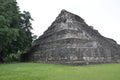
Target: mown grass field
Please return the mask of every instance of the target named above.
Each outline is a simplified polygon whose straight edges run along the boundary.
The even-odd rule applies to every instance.
[[[0,64],[0,80],[120,80],[120,64],[109,64],[97,65],[81,66],[73,66],[57,65],[48,64],[32,63],[17,63],[13,64]]]

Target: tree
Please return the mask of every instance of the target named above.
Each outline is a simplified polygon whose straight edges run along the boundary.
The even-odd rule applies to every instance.
[[[33,40],[32,32],[31,31],[32,29],[31,20],[34,20],[31,17],[30,13],[25,11],[22,14],[20,11],[18,5],[17,7],[17,3],[16,0],[0,0],[0,62],[11,61],[6,57],[9,57],[11,55],[21,53],[27,51],[31,46],[31,44]]]

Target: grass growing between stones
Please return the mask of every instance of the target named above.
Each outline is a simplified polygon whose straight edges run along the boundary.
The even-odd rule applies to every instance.
[[[73,66],[57,65],[48,64],[34,63],[18,63],[14,64],[0,64],[0,80],[120,80],[120,64],[111,64],[97,65],[81,66]]]

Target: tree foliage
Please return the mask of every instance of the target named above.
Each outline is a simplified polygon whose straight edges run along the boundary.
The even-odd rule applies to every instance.
[[[7,57],[12,55],[15,54],[22,53],[28,50],[31,46],[31,44],[33,40],[32,32],[31,31],[32,29],[31,22],[33,19],[31,17],[30,13],[26,11],[25,10],[22,14],[20,11],[18,5],[17,7],[17,3],[16,0],[0,0],[0,62],[5,62],[6,60],[8,61]]]

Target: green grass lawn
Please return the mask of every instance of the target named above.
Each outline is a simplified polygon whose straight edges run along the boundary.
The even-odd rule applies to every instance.
[[[120,64],[106,64],[102,65],[82,66],[73,66],[57,65],[48,64],[34,63],[17,63],[13,64],[0,64],[0,80],[120,80]]]

